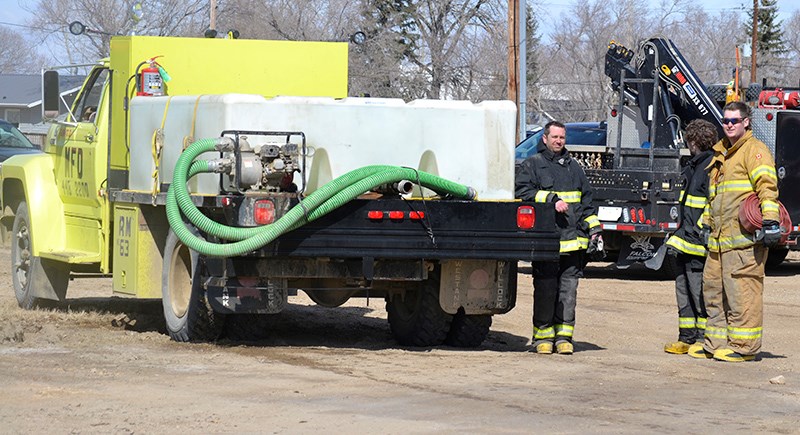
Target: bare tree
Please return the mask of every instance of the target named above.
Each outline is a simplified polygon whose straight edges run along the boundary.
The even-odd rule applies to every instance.
[[[208,2],[201,0],[145,0],[141,1],[127,0],[109,0],[100,2],[89,0],[62,0],[57,2],[40,0],[32,10],[36,12],[30,24],[34,27],[53,30],[40,30],[38,36],[42,42],[47,41],[59,47],[59,51],[66,53],[70,58],[65,60],[70,63],[89,62],[109,54],[111,36],[130,34],[169,36],[200,35],[208,25]],[[90,31],[83,35],[72,35],[65,32],[72,21],[81,21]],[[136,3],[141,4],[142,18],[138,19],[130,12]]]
[[[44,57],[38,54],[35,46],[30,42],[20,33],[9,29],[5,27],[0,27],[0,73],[38,73],[44,65],[45,61]]]

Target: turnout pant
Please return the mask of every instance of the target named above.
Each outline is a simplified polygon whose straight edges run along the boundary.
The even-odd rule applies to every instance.
[[[742,249],[736,249],[725,252],[709,252],[704,271],[704,284],[703,291],[708,317],[704,343],[705,350],[710,352],[727,347],[736,352],[745,355],[753,355],[759,352],[762,342],[763,300],[763,281],[767,250],[762,244]]]
[[[533,299],[533,339],[534,345],[547,341],[561,342],[565,341],[572,342],[575,320],[575,313],[578,281],[582,275],[584,263],[583,258],[583,251],[576,251],[560,255],[559,261],[545,262],[536,262],[532,263],[534,292]]]
[[[707,318],[703,295],[703,270],[705,257],[687,254],[679,253],[677,257],[678,274],[676,278],[675,286],[679,321],[679,341],[690,344],[703,341]]]

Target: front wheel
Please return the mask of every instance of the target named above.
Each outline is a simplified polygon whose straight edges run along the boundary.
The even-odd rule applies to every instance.
[[[23,200],[18,206],[12,228],[12,244],[11,251],[12,273],[12,280],[16,298],[20,307],[24,309],[31,309],[38,306],[48,306],[54,304],[54,301],[64,301],[69,281],[69,269],[62,264],[33,255],[29,213],[27,205]]]
[[[390,328],[393,335],[401,345],[424,347],[442,345],[447,337],[453,316],[444,312],[439,303],[439,278],[432,273],[430,278],[415,288],[407,290],[404,296],[396,295],[387,301],[386,306]]]
[[[223,326],[223,316],[214,312],[207,300],[205,291],[202,286],[201,259],[199,254],[185,246],[178,238],[171,228],[166,241],[164,252],[162,275],[162,301],[167,330],[171,339],[180,342],[202,342],[215,340],[220,336]]]

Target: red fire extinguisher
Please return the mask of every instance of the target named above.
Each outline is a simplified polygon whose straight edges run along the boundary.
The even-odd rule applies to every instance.
[[[169,76],[160,64],[156,60],[160,56],[156,56],[145,62],[148,66],[140,70],[138,77],[137,96],[161,96],[165,95],[165,82],[169,81]]]

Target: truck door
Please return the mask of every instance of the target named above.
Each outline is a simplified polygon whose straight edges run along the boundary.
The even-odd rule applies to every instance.
[[[56,177],[59,194],[64,205],[67,233],[68,250],[82,252],[89,256],[93,253],[100,253],[102,238],[102,225],[106,202],[104,196],[100,193],[106,178],[106,172],[108,125],[107,83],[109,75],[106,67],[95,67],[90,74],[72,108],[72,113],[68,115],[66,123],[58,124],[56,134]]]

